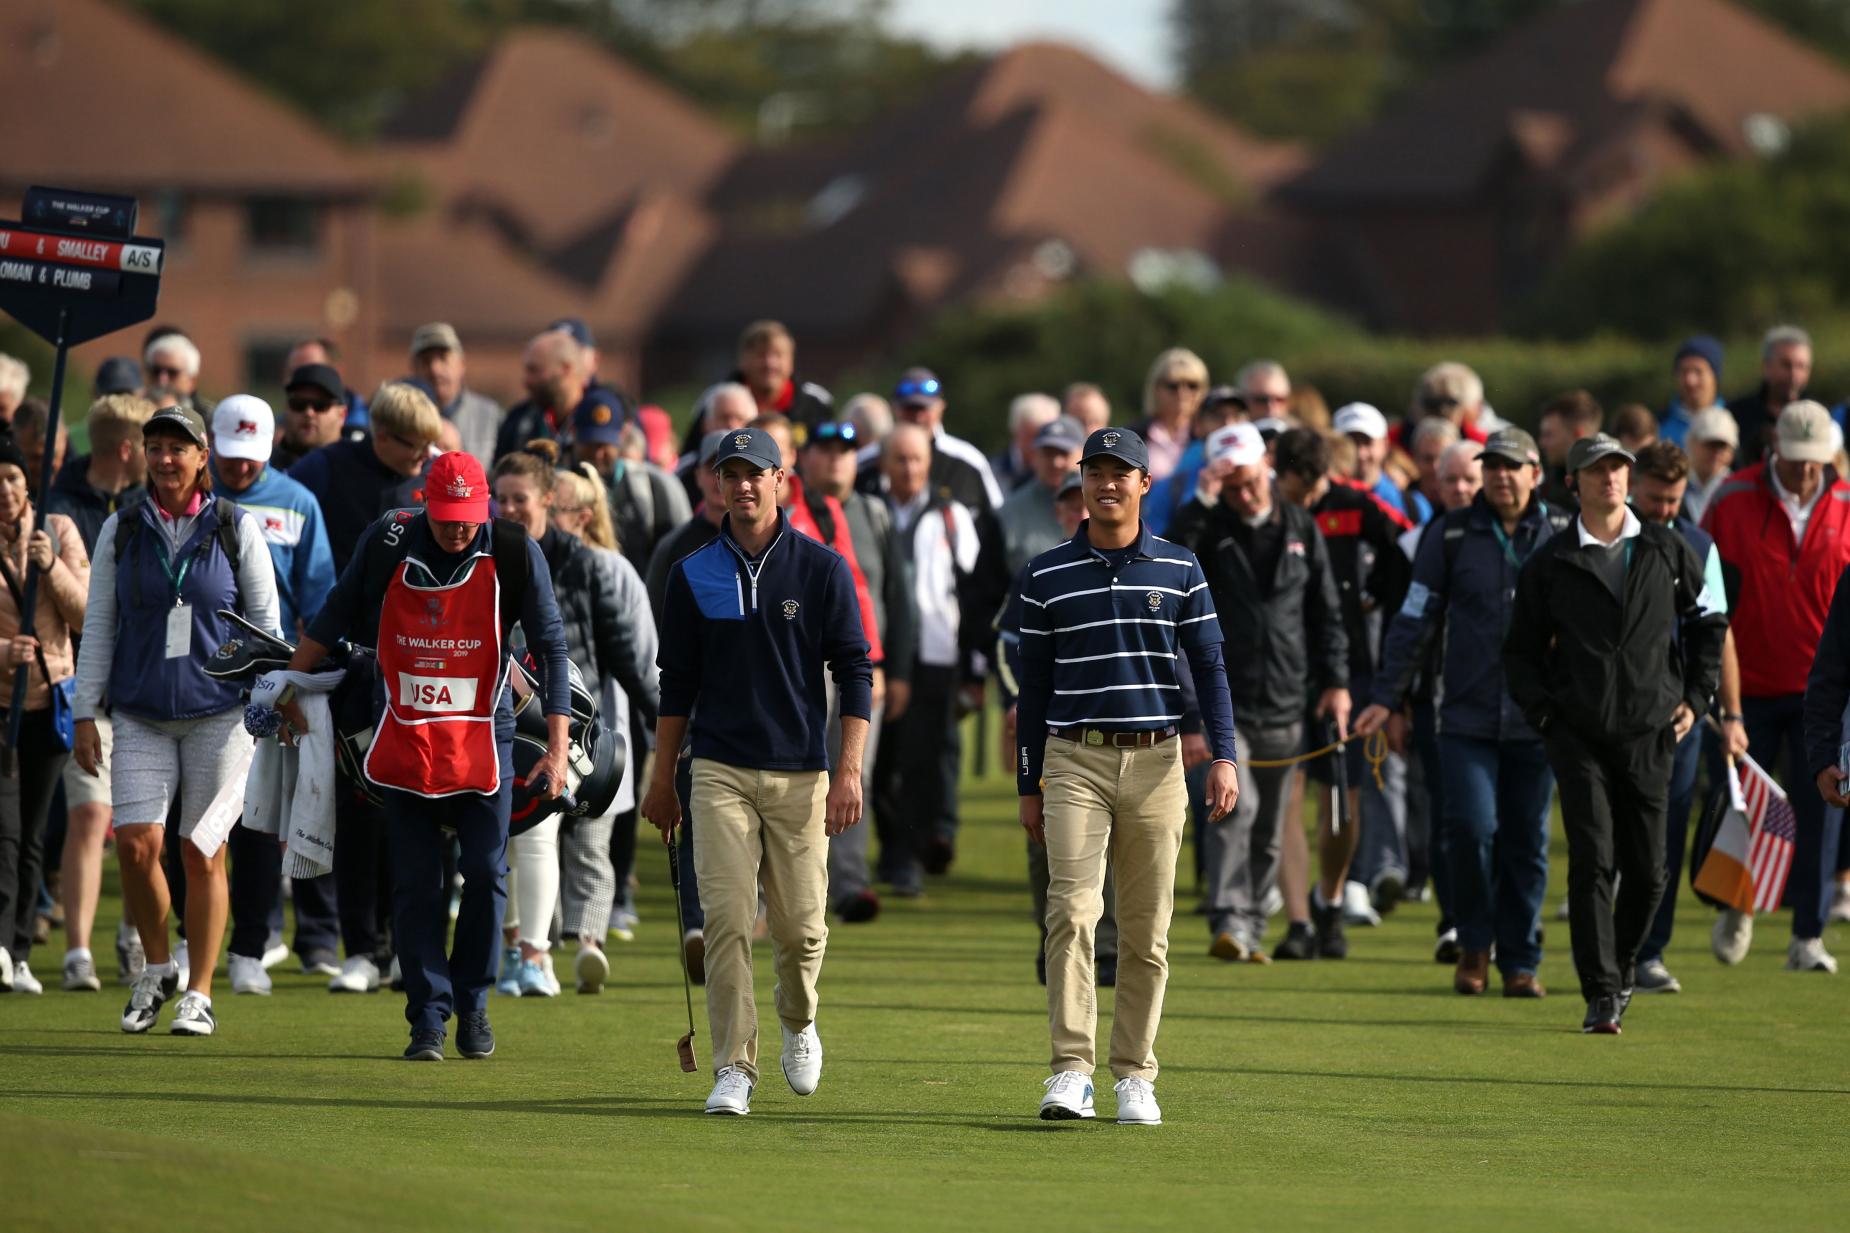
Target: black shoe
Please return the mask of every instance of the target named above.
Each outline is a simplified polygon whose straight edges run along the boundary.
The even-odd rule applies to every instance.
[[[1102,956],[1097,958],[1095,962],[1096,982],[1097,987],[1106,988],[1116,987],[1118,962],[1117,956]]]
[[[1346,959],[1347,947],[1340,904],[1323,904],[1313,891],[1310,907],[1319,957],[1333,959]]]
[[[864,890],[843,900],[836,905],[836,912],[844,923],[867,923],[876,919],[880,911],[880,900],[872,890]]]
[[[1608,995],[1590,999],[1582,1030],[1586,1034],[1606,1034],[1617,1035],[1621,1033],[1621,1019],[1623,1012],[1621,997]]]
[[[1635,991],[1635,987],[1625,987],[1618,996],[1618,1013],[1621,1021],[1631,1004]]]
[[[1310,925],[1304,922],[1290,922],[1287,934],[1273,950],[1272,959],[1279,961],[1310,960],[1318,959],[1318,939]]]
[[[926,874],[933,876],[941,876],[947,872],[955,858],[954,846],[950,840],[942,837],[933,837],[925,842],[921,858]]]
[[[1045,986],[1047,982],[1046,958],[1044,949],[1036,952],[1036,966],[1037,978],[1040,985]]]
[[[1448,929],[1437,938],[1434,950],[1434,959],[1436,963],[1450,967],[1455,967],[1462,956],[1455,929]]]
[[[415,1030],[403,1055],[405,1060],[439,1062],[444,1060],[443,1046],[445,1037],[441,1029],[424,1028]]]
[[[495,1041],[486,1010],[462,1013],[458,1021],[457,1042],[459,1051],[464,1058],[472,1059],[490,1057],[495,1049]]]

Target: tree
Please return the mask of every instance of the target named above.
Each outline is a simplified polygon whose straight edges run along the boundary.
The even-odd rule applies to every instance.
[[[1574,339],[1604,328],[1646,338],[1667,338],[1696,330],[1721,334],[1749,333],[1782,318],[1808,318],[1830,312],[1850,299],[1850,120],[1835,120],[1800,129],[1784,152],[1768,160],[1727,163],[1699,171],[1668,187],[1636,215],[1583,241],[1558,267],[1526,311],[1523,324],[1529,333]]]

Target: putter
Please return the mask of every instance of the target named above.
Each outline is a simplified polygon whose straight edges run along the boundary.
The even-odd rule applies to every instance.
[[[1347,774],[1345,748],[1340,745],[1330,754],[1332,762],[1330,809],[1331,833],[1334,837],[1343,834],[1345,790]],[[1328,724],[1327,733],[1330,743],[1341,740],[1334,722]]]
[[[688,1018],[689,1032],[678,1040],[677,1047],[681,1069],[688,1074],[699,1071],[694,1046],[695,1026],[691,1003],[691,991],[685,955],[680,958]],[[674,837],[674,832],[670,831],[665,839],[669,857],[671,881],[675,895],[677,911],[677,920],[681,920],[681,901],[677,846]]]

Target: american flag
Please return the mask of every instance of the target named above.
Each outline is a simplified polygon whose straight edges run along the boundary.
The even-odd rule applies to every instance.
[[[1753,912],[1773,912],[1779,907],[1792,863],[1796,833],[1795,814],[1786,795],[1761,768],[1743,760],[1741,780],[1750,834],[1748,865],[1754,887]]]

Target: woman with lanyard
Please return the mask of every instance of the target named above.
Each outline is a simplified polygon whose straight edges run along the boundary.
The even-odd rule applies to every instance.
[[[626,733],[629,749],[622,781],[610,812],[603,817],[580,819],[561,841],[564,933],[581,938],[577,967],[580,993],[597,993],[609,969],[601,946],[608,930],[624,941],[633,940],[635,920],[632,885],[638,816],[636,789],[658,702],[657,633],[645,584],[620,549],[605,487],[593,465],[581,462],[576,468],[556,474],[551,515],[553,528],[562,535],[581,539],[608,569],[607,589],[630,628],[628,641],[641,694],[633,695],[608,672],[604,677],[599,703],[609,733]]]
[[[504,517],[520,524],[540,547],[560,610],[567,652],[589,687],[596,691],[605,679],[614,679],[630,696],[641,695],[640,662],[635,647],[639,623],[634,612],[623,611],[607,562],[579,538],[559,532],[550,522],[558,455],[554,442],[539,440],[498,460],[495,469],[495,495]],[[527,996],[553,996],[561,990],[552,967],[549,936],[560,886],[559,834],[562,820],[555,814],[513,838],[516,875],[505,934],[499,992]],[[600,944],[611,910],[606,900],[603,919],[591,930],[581,918],[566,932],[593,939],[582,943],[577,970],[582,991],[600,991],[609,969]],[[608,830],[602,838],[608,854]]]
[[[1517,581],[1526,560],[1564,524],[1539,497],[1540,455],[1532,438],[1521,429],[1504,428],[1490,437],[1481,454],[1483,489],[1470,505],[1443,515],[1422,537],[1407,598],[1388,629],[1372,701],[1354,725],[1359,736],[1386,728],[1396,749],[1406,745],[1406,725],[1394,722],[1431,644],[1443,631],[1437,716],[1444,844],[1452,869],[1451,899],[1460,953],[1454,973],[1454,990],[1465,997],[1486,993],[1493,946],[1505,997],[1537,999],[1546,993],[1536,976],[1542,959],[1540,917],[1548,870],[1548,824],[1554,779],[1543,744],[1509,694],[1497,654],[1514,615]]]
[[[164,840],[180,844],[187,885],[185,924],[192,946],[189,987],[175,1011],[173,1033],[205,1037],[216,1029],[210,989],[229,910],[224,848],[209,857],[185,840],[249,749],[238,686],[208,677],[202,668],[229,632],[219,610],[234,610],[265,630],[276,632],[278,618],[272,561],[255,519],[211,493],[206,424],[191,407],[175,406],[156,413],[143,428],[153,499],[109,516],[98,534],[77,669],[74,757],[83,773],[96,775],[102,752],[95,718],[106,693],[114,723],[112,802],[125,909],[139,930],[146,958],[120,1022],[124,1032],[146,1033],[179,983],[166,929],[171,899],[160,859]],[[163,835],[176,790],[180,800],[176,836]]]
[[[44,830],[53,793],[68,757],[71,738],[70,680],[74,672],[71,630],[83,624],[89,575],[87,554],[75,525],[63,515],[50,515],[41,529],[27,491],[27,461],[10,438],[0,436],[0,574],[6,585],[0,595],[0,642],[6,670],[3,686],[10,701],[16,672],[26,670],[28,681],[18,747],[9,752],[14,768],[0,777],[0,990],[39,994],[43,988],[28,966],[43,859]],[[20,633],[24,582],[29,565],[39,571],[34,634]]]

